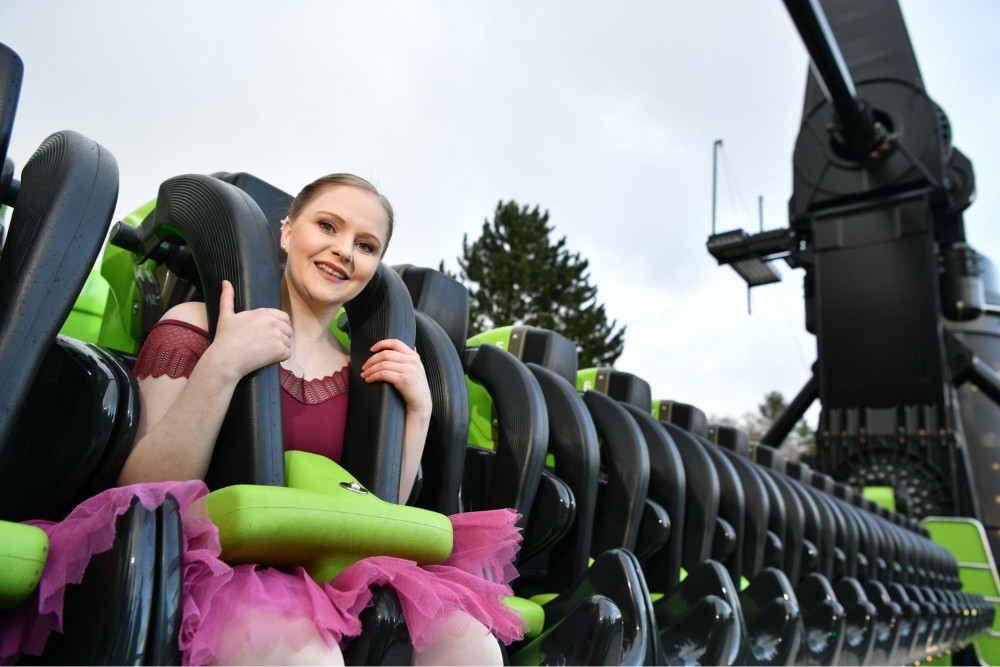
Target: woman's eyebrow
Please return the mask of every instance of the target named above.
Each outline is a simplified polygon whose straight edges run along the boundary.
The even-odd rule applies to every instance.
[[[326,217],[332,217],[342,221],[345,220],[338,214],[333,212],[322,210],[315,211],[315,215]]]

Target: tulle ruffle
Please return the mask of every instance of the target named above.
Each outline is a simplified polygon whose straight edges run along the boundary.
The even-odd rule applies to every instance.
[[[26,522],[39,527],[48,534],[49,552],[38,589],[22,604],[0,616],[0,663],[6,664],[18,653],[39,656],[51,631],[61,631],[64,594],[67,585],[80,583],[92,556],[110,549],[114,540],[115,518],[127,511],[136,496],[146,508],[152,510],[161,505],[168,492],[177,499],[184,517],[191,515],[191,535],[215,531],[215,542],[218,543],[218,533],[203,512],[189,512],[190,505],[208,493],[203,481],[146,484],[113,489],[92,497],[80,504],[63,520],[57,523],[42,521]]]
[[[287,571],[251,565],[230,566],[217,558],[221,552],[217,528],[206,516],[204,499],[208,490],[201,481],[139,485],[108,490],[79,505],[62,523],[36,523],[50,535],[50,555],[38,590],[32,597],[0,618],[0,660],[6,662],[20,653],[39,655],[51,630],[61,630],[62,599],[67,584],[80,582],[91,556],[109,549],[114,538],[114,519],[128,509],[134,495],[150,510],[158,506],[168,492],[181,504],[186,548],[184,560],[184,607],[179,642],[186,664],[204,664],[213,658],[224,663],[247,641],[258,653],[281,638],[295,651],[318,635],[328,646],[342,645],[361,632],[358,615],[371,602],[373,585],[392,587],[398,595],[415,649],[423,650],[443,628],[459,636],[469,625],[455,619],[476,619],[506,644],[522,637],[522,620],[502,600],[512,592],[508,584],[517,575],[512,563],[521,539],[515,523],[519,515],[510,510],[466,513],[450,517],[454,527],[454,548],[451,556],[442,565],[420,566],[411,561],[389,557],[373,557],[357,562],[328,583],[316,583],[300,567]]]

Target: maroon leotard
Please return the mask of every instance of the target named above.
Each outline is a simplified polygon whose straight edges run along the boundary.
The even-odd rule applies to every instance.
[[[296,376],[286,369],[280,368],[282,392],[282,411],[284,448],[305,451],[323,455],[339,463],[342,453],[348,403],[349,368],[345,367],[324,378],[305,380]],[[174,378],[189,377],[196,364],[210,344],[208,333],[197,326],[178,320],[163,320],[153,327],[140,352],[132,373],[138,378],[168,376]]]

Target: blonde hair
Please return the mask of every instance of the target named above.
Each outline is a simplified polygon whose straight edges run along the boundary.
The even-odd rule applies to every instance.
[[[350,173],[335,173],[320,177],[304,187],[296,196],[290,205],[287,218],[282,221],[283,225],[290,219],[294,219],[305,205],[326,188],[334,186],[347,186],[359,188],[375,195],[381,204],[387,215],[388,224],[387,237],[382,248],[383,257],[393,232],[394,220],[394,211],[388,199],[371,183],[365,179]]]

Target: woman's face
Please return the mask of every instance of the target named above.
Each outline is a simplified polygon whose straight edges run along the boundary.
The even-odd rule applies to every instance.
[[[324,189],[303,206],[296,218],[286,223],[281,235],[281,242],[287,253],[285,276],[287,286],[305,299],[320,304],[338,307],[360,293],[377,270],[388,233],[388,216],[377,196],[363,189],[347,185],[334,185]]]

